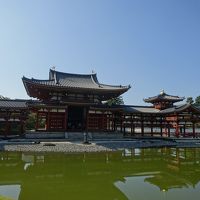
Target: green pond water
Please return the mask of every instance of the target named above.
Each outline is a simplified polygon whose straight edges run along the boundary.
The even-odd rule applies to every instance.
[[[80,200],[84,199],[89,200],[123,200],[127,199],[138,200],[175,200],[179,199],[184,200],[200,200],[200,149],[179,148],[163,148],[161,149],[127,149],[121,152],[107,153],[64,154],[30,153],[0,152],[0,200],[6,199],[23,200],[74,200],[72,199]]]

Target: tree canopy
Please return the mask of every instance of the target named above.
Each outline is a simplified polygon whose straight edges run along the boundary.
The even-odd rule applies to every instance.
[[[107,101],[106,102],[105,104],[110,106],[115,105],[123,105],[124,104],[123,97],[122,96],[118,96],[120,97],[113,98]]]
[[[192,104],[194,104],[196,106],[200,106],[200,96],[197,96],[194,101],[193,97],[187,97],[186,102]]]
[[[194,105],[196,106],[200,106],[200,96],[198,96],[195,98],[195,102]]]
[[[193,97],[187,97],[186,102],[190,104],[193,104],[194,102]]]

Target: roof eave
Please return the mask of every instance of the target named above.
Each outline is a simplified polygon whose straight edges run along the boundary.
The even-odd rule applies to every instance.
[[[119,88],[117,88],[113,87],[112,89],[96,88],[89,88],[73,87],[69,87],[58,85],[47,85],[39,83],[34,82],[30,79],[28,79],[25,77],[23,77],[22,80],[26,89],[28,94],[30,94],[27,87],[27,83],[34,85],[36,85],[43,88],[46,87],[44,88],[49,88],[65,90],[72,90],[70,89],[77,90],[91,90],[101,92],[101,91],[104,92],[116,92],[123,93],[129,90],[130,88],[131,87],[126,87],[126,86]]]
[[[22,78],[22,82],[23,82],[25,88],[28,95],[29,96],[31,96],[28,89],[27,84],[27,79],[30,80],[27,78],[23,76]]]

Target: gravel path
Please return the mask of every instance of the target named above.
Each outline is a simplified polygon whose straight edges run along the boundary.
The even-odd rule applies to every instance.
[[[114,151],[110,148],[109,148],[99,145],[92,144],[88,145],[86,145],[79,143],[62,142],[57,143],[53,143],[45,142],[46,143],[34,144],[25,144],[15,145],[5,145],[4,148],[5,151],[20,151],[25,152],[29,151],[34,152],[95,152],[110,151]]]
[[[97,141],[90,144],[83,144],[80,142],[42,142],[38,144],[32,143],[25,143],[25,142],[20,144],[14,143],[9,143],[9,142],[2,144],[0,144],[0,150],[9,151],[13,151],[28,152],[26,151],[35,152],[75,152],[98,152],[111,151],[115,151],[122,150],[128,148],[128,149],[133,148],[138,148],[169,147],[200,147],[200,143],[196,142],[176,142],[172,141],[154,140],[136,140],[132,141]]]

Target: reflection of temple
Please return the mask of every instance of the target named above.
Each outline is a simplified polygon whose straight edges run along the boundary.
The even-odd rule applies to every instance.
[[[140,173],[143,177],[146,171],[150,172],[145,168],[146,164],[148,167],[152,165],[146,163],[150,162],[159,161],[157,164],[159,169],[154,168],[154,170],[150,170],[153,174],[153,176],[146,178],[145,181],[157,186],[163,191],[164,190],[166,191],[173,188],[179,188],[191,186],[194,187],[199,183],[200,179],[200,149],[174,148],[164,148],[162,149],[139,149],[138,148],[136,152],[132,151],[129,155],[134,156],[134,160],[140,159],[139,160],[145,163],[143,167],[144,171],[143,170],[133,173],[138,176]],[[155,151],[153,154],[154,155],[152,158],[152,152]],[[149,174],[147,173],[146,175],[151,175],[151,173]]]
[[[160,189],[158,190],[165,191],[180,188],[196,187],[200,180],[200,149],[171,148],[171,149],[164,148],[162,149],[139,149],[127,150],[123,152],[97,154],[77,154],[69,155],[61,154],[51,155],[39,154],[1,153],[0,168],[0,185],[21,185],[20,200],[30,199],[66,199],[66,197],[70,199],[80,199],[80,195],[84,199],[95,199],[102,199],[102,193],[105,199],[126,199],[126,196],[115,186],[118,181],[126,186],[126,178],[145,177],[144,182]]]

